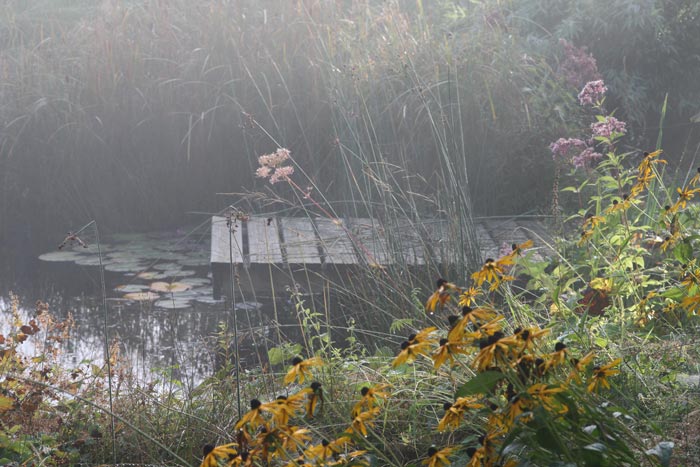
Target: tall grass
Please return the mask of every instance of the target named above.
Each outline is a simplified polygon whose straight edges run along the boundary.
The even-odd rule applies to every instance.
[[[384,217],[408,214],[468,219],[474,209],[483,215],[534,210],[546,203],[547,183],[542,182],[530,197],[514,197],[507,186],[524,193],[532,175],[548,171],[545,157],[540,156],[551,113],[542,111],[551,81],[545,61],[523,54],[523,47],[504,23],[483,21],[499,11],[497,5],[470,6],[459,18],[437,6],[418,14],[415,2],[335,2],[309,1],[266,3],[248,1],[198,2],[148,0],[137,2],[105,2],[87,9],[83,2],[65,1],[56,10],[45,2],[11,3],[3,8],[3,95],[1,145],[3,235],[16,223],[62,228],[88,216],[108,227],[124,229],[177,222],[185,211],[211,211],[226,204],[214,194],[260,187],[252,177],[254,157],[274,147],[273,139],[288,147],[331,201],[344,201],[336,207],[338,213]],[[468,225],[454,228],[454,239],[464,240],[469,234]]]

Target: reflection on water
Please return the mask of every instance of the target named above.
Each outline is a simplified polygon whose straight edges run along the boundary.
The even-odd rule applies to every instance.
[[[192,385],[212,374],[215,368],[223,366],[231,336],[226,335],[224,329],[231,328],[232,308],[227,302],[213,300],[208,263],[208,238],[205,234],[197,242],[174,239],[164,234],[144,234],[113,237],[101,246],[107,293],[107,339],[119,341],[120,354],[134,376],[144,381],[158,375]],[[21,314],[27,319],[32,318],[35,300],[47,301],[51,313],[60,321],[71,313],[76,324],[71,339],[64,344],[60,362],[70,369],[89,362],[102,365],[105,345],[104,312],[98,253],[93,242],[86,247],[80,245],[43,254],[38,268],[31,276],[34,283],[12,287],[20,299]],[[266,354],[263,350],[268,344],[261,314],[262,304],[239,302],[236,306],[241,346],[241,365],[247,366],[263,364]],[[0,333],[5,333],[12,324],[8,286],[0,280]],[[28,355],[32,353],[31,340],[27,340],[19,349]]]

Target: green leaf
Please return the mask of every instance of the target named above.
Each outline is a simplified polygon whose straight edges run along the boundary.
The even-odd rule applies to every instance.
[[[673,255],[679,262],[684,263],[688,263],[692,259],[693,255],[693,250],[691,242],[686,239],[677,245],[673,250]]]
[[[668,298],[677,302],[681,301],[686,297],[686,293],[683,288],[678,287],[674,287],[661,293],[660,295],[665,298]]]
[[[458,389],[456,393],[456,397],[463,397],[468,395],[481,394],[485,394],[491,392],[499,381],[506,377],[502,372],[494,371],[486,371],[477,375]]]

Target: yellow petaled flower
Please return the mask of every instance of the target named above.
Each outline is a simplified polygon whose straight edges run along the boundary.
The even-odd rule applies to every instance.
[[[293,426],[291,427],[285,427],[283,431],[283,440],[282,447],[287,452],[295,452],[299,449],[303,449],[311,439],[311,431],[307,428],[302,428]]]
[[[540,403],[547,411],[559,414],[563,414],[568,411],[568,407],[555,400],[554,395],[565,390],[563,387],[556,386],[552,387],[542,383],[538,383],[531,386],[526,390],[532,399]]]
[[[496,290],[502,282],[514,280],[514,277],[507,275],[504,267],[513,264],[513,257],[509,255],[501,258],[497,261],[495,261],[491,258],[487,259],[481,269],[471,275],[477,286],[481,287],[484,282],[488,282],[491,284],[489,290],[492,291]]]
[[[584,372],[586,368],[593,360],[596,354],[592,351],[580,359],[575,358],[571,359],[572,370],[567,378],[566,382],[567,384],[573,380],[575,382],[580,384],[581,382],[580,374]]]
[[[475,298],[483,293],[480,289],[474,287],[470,287],[466,290],[462,291],[459,297],[458,306],[462,307],[469,306],[475,304]]]
[[[566,344],[558,341],[555,345],[555,350],[553,353],[549,354],[549,358],[545,362],[545,366],[546,370],[552,367],[559,366],[566,362],[567,353],[568,353]]]
[[[477,410],[483,408],[483,404],[479,403],[477,397],[471,396],[473,397],[460,397],[453,403],[445,403],[443,407],[445,409],[445,413],[438,425],[438,431],[444,431],[449,428],[453,430],[459,427],[464,414],[467,409]]]
[[[304,453],[307,458],[313,460],[317,460],[324,461],[333,457],[333,455],[337,454],[340,452],[335,445],[328,441],[329,440],[324,439],[320,444],[310,447]]]
[[[200,466],[201,467],[218,467],[220,462],[227,462],[237,456],[237,443],[230,443],[228,444],[214,447],[210,445],[204,446],[204,458]]]
[[[371,387],[364,386],[361,390],[362,398],[357,402],[353,408],[352,413],[353,418],[357,416],[362,410],[364,408],[369,410],[376,406],[378,402],[377,398],[386,400],[390,394],[385,390],[389,388],[389,384],[378,384]]]
[[[697,286],[693,286],[688,292],[688,295],[681,300],[680,306],[690,313],[697,313],[700,308],[700,290]]]
[[[519,344],[518,340],[515,336],[504,337],[503,333],[499,331],[484,339],[480,343],[480,351],[474,360],[472,364],[479,372],[484,371],[494,363],[498,365],[502,364],[506,365],[510,362],[511,350]]]
[[[541,330],[539,327],[530,327],[532,328],[520,329],[516,329],[514,333],[514,337],[517,337],[522,343],[521,354],[522,351],[532,349],[534,346],[535,339],[539,339],[549,334],[550,330],[546,328]]]
[[[298,405],[297,401],[293,399],[291,400],[286,397],[281,395],[274,401],[275,407],[273,413],[273,422],[278,426],[284,426],[288,425],[290,417],[293,416]]]
[[[254,429],[261,425],[265,425],[267,423],[261,414],[264,412],[274,413],[276,409],[273,403],[262,403],[256,399],[250,401],[251,410],[246,413],[236,425],[236,429],[239,429],[246,425],[253,429]]]
[[[455,364],[454,355],[459,354],[466,354],[465,345],[460,342],[452,342],[445,338],[440,340],[438,349],[434,352],[432,356],[434,364],[434,368],[437,369],[443,365],[449,357],[451,367]]]
[[[472,308],[468,306],[462,306],[462,316],[452,327],[448,333],[448,340],[455,342],[461,341],[466,344],[463,340],[467,333],[466,334],[467,325],[470,323],[477,327],[493,320],[498,316],[496,312],[490,309],[481,307],[477,308]],[[467,339],[470,341],[473,339]]]
[[[512,427],[517,419],[522,416],[525,412],[529,410],[531,401],[528,398],[518,394],[512,397],[509,401],[504,422],[508,427]]]
[[[596,392],[602,387],[608,389],[611,387],[607,379],[608,377],[620,373],[619,369],[612,369],[621,363],[622,359],[618,358],[609,364],[593,368],[593,373],[587,388],[587,392]]]
[[[590,229],[595,229],[601,224],[606,222],[606,218],[602,216],[593,215],[589,215],[584,221],[582,228],[585,230]]]
[[[700,192],[700,188],[691,188],[687,186],[682,189],[677,187],[677,191],[679,195],[679,198],[671,209],[674,213],[678,208],[686,208],[687,202],[694,198],[696,193]]]
[[[429,352],[432,345],[435,341],[428,336],[438,329],[435,327],[430,327],[420,331],[419,333],[410,335],[407,341],[404,341],[401,345],[401,351],[397,357],[393,361],[392,366],[395,367],[405,363],[410,363],[414,362],[418,355],[427,355]]]
[[[379,407],[375,407],[367,411],[358,413],[353,419],[350,427],[345,432],[361,435],[367,437],[367,427],[373,426],[373,419],[378,415],[380,410]]]
[[[437,287],[435,291],[428,299],[426,303],[426,311],[431,314],[434,313],[438,305],[442,306],[451,299],[450,291],[459,289],[456,285],[441,278],[437,280]]]
[[[698,185],[700,182],[700,168],[698,168],[695,175],[692,178],[689,182],[689,185],[694,187]]]
[[[303,383],[306,379],[311,377],[310,367],[323,365],[323,360],[319,357],[314,357],[304,360],[299,357],[295,357],[292,362],[292,366],[284,378],[284,384],[290,384],[298,378],[299,383]]]
[[[440,450],[434,447],[430,447],[428,451],[428,455],[427,459],[423,460],[422,464],[426,465],[429,467],[440,467],[447,466],[451,464],[449,458],[457,448],[453,447],[447,447]]]
[[[306,414],[307,418],[313,418],[316,408],[319,403],[321,404],[321,410],[323,410],[324,399],[322,385],[316,381],[311,384],[310,389],[311,391],[307,393],[308,399]]]

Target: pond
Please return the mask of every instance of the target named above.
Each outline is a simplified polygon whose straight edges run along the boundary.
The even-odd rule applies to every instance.
[[[40,254],[32,284],[0,288],[0,333],[6,333],[10,325],[11,292],[18,297],[22,317],[30,320],[34,312],[34,302],[40,300],[48,303],[50,312],[62,320],[70,314],[75,322],[72,338],[66,342],[60,362],[70,369],[90,362],[99,365],[103,362],[106,321],[107,342],[119,342],[120,356],[136,377],[144,381],[160,375],[194,385],[223,365],[222,356],[230,345],[221,343],[232,339],[224,329],[232,329],[232,309],[237,310],[241,348],[241,364],[245,367],[265,364],[268,331],[261,316],[263,303],[240,301],[234,304],[213,298],[209,260],[209,233],[196,236],[189,235],[183,231],[112,235],[99,245],[88,238],[68,238],[58,249]],[[20,349],[27,354],[32,354],[29,339]],[[103,276],[107,299],[102,298],[102,280]]]

